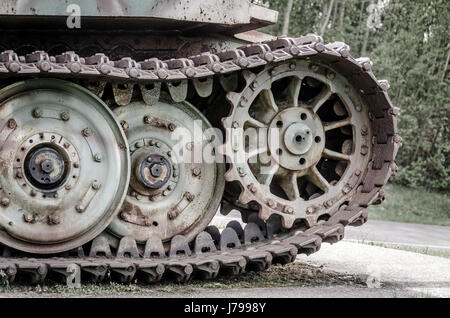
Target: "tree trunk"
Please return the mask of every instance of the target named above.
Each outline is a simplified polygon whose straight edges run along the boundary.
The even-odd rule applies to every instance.
[[[345,0],[342,0],[341,3],[339,17],[339,29],[342,31],[344,27],[344,23],[345,9]]]
[[[362,45],[360,54],[361,56],[365,56],[367,48],[368,41],[369,37],[370,29],[368,25],[368,23],[366,23],[365,28],[365,33]],[[373,4],[373,0],[371,0],[369,5],[371,5]],[[370,17],[366,18],[369,19]]]
[[[289,31],[290,16],[291,14],[293,4],[293,0],[288,0],[284,14],[284,19],[282,31],[282,35],[287,35]]]
[[[321,28],[320,32],[320,36],[323,36],[324,33],[327,25],[330,18],[331,12],[333,8],[334,0],[331,0],[329,5],[327,14],[325,18],[325,20]]]
[[[450,42],[448,45],[449,48],[445,64],[443,70],[442,76],[441,77],[441,84],[444,83],[445,76],[448,68],[450,57]]]

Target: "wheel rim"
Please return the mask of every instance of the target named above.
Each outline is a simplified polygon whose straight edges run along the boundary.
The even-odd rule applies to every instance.
[[[201,113],[187,102],[175,103],[163,95],[158,103],[150,107],[141,102],[135,102],[126,107],[116,108],[116,114],[125,129],[129,141],[132,166],[132,173],[127,197],[121,211],[109,227],[109,231],[117,237],[131,236],[139,243],[144,243],[151,237],[159,238],[166,243],[173,237],[180,234],[191,240],[207,226],[217,211],[224,191],[224,164],[215,162],[185,162],[180,152],[184,150],[184,155],[192,156],[192,145],[198,146],[205,143],[194,138],[195,128],[199,132],[211,132],[211,126]],[[185,139],[180,143],[179,138],[181,134]]]
[[[363,172],[368,163],[367,153],[371,150],[367,144],[369,121],[365,108],[356,91],[352,90],[347,80],[326,66],[316,65],[303,61],[295,63],[285,64],[263,71],[259,74],[245,73],[247,85],[242,92],[229,94],[228,98],[232,106],[231,116],[223,119],[224,127],[228,129],[227,140],[224,150],[232,164],[226,175],[228,193],[236,192],[236,181],[239,186],[239,197],[229,197],[242,207],[252,210],[259,210],[259,216],[265,220],[274,215],[281,215],[284,227],[290,228],[296,220],[304,220],[309,227],[322,219],[326,219],[343,203],[350,198],[353,192],[347,186],[350,176]],[[250,134],[251,138],[241,138]]]
[[[0,177],[0,196],[2,200],[0,226],[5,230],[0,232],[0,241],[4,244],[23,251],[35,253],[55,253],[69,250],[78,247],[92,239],[104,230],[114,216],[123,201],[129,180],[129,168],[128,149],[125,137],[113,114],[103,102],[90,92],[75,84],[59,80],[47,79],[20,82],[0,90],[0,128],[0,159],[4,168]]]

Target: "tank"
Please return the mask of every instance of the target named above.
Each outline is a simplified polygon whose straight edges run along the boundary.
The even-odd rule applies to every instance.
[[[326,43],[315,33],[294,37],[268,35],[255,30],[277,22],[278,12],[245,0],[178,1],[172,0],[107,0],[41,1],[4,0],[0,4],[0,245],[0,269],[10,283],[24,279],[31,284],[42,283],[50,276],[71,284],[86,281],[100,282],[108,277],[120,282],[138,280],[149,283],[167,279],[186,282],[193,276],[211,280],[220,275],[237,275],[250,270],[265,270],[272,264],[293,262],[299,253],[310,254],[319,250],[322,242],[335,243],[343,238],[345,226],[360,226],[368,219],[367,207],[384,201],[383,187],[396,172],[395,158],[403,139],[397,134],[398,109],[389,101],[387,81],[375,79],[369,58],[352,58],[349,46],[341,42]],[[222,230],[209,224],[219,210],[224,216],[233,211],[240,211],[241,219],[231,220]]]

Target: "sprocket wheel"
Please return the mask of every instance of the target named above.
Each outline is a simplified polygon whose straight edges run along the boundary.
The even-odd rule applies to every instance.
[[[223,119],[223,125],[227,132],[223,151],[230,161],[230,167],[226,174],[228,199],[242,208],[259,211],[259,218],[266,220],[275,215],[280,215],[284,228],[291,228],[297,221],[309,227],[321,220],[326,220],[343,204],[351,198],[355,191],[345,186],[353,175],[362,176],[368,164],[371,151],[368,110],[358,93],[343,76],[327,66],[304,61],[299,61],[268,68],[256,74],[247,71],[243,72],[247,84],[241,93],[231,92],[227,96],[231,106],[230,116]]]

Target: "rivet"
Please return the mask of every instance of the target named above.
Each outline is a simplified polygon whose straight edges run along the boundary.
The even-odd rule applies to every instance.
[[[65,187],[65,189],[69,191],[70,190],[72,189],[72,186],[69,184],[68,183]]]
[[[249,190],[253,193],[256,193],[257,191],[257,187],[252,183],[248,186]]]
[[[67,112],[61,112],[60,117],[63,121],[68,121],[70,118],[70,114]]]
[[[17,124],[15,120],[13,119],[9,119],[7,123],[8,127],[8,128],[13,129],[15,129],[17,126]]]
[[[67,142],[66,142],[63,144],[64,148],[68,149],[70,146],[71,145]]]
[[[246,175],[246,173],[242,167],[239,167],[238,170],[238,172],[241,177],[245,177]]]
[[[361,172],[360,170],[356,170],[355,173],[356,176],[360,176]]]
[[[39,108],[35,108],[32,112],[33,117],[38,118],[42,117],[42,110]]]
[[[102,160],[102,156],[101,155],[97,153],[97,154],[94,155],[94,160],[97,162],[101,162]]]
[[[363,107],[359,104],[356,104],[355,106],[355,110],[359,112],[361,112],[362,108]]]
[[[76,211],[80,213],[84,212],[84,207],[81,205],[76,205],[75,210],[76,208]]]
[[[192,202],[193,201],[195,197],[192,193],[188,192],[187,191],[186,196],[187,200],[190,202]]]
[[[144,146],[144,142],[142,141],[138,141],[135,143],[135,147],[138,148],[138,149],[143,147]]]
[[[167,154],[168,157],[172,157],[172,152],[170,151],[168,151]]]
[[[233,129],[234,128],[238,128],[239,127],[239,123],[236,121],[235,120],[232,124]]]
[[[158,149],[159,148],[161,147],[161,143],[160,142],[156,142],[155,145]]]
[[[75,168],[79,168],[79,163],[75,162],[73,164],[74,169]]]
[[[170,191],[168,190],[164,190],[162,194],[164,195],[162,196],[166,196],[170,194]]]
[[[101,184],[99,182],[95,181],[92,183],[92,188],[95,190],[99,190],[101,186]]]
[[[168,128],[170,131],[174,131],[176,129],[176,125],[172,123],[169,123]]]
[[[308,207],[306,211],[307,214],[312,214],[314,212],[314,208],[312,207]]]
[[[59,196],[59,194],[55,192],[53,195],[54,198],[58,198]]]
[[[92,130],[90,128],[86,128],[82,130],[82,134],[84,137],[88,137],[92,135]]]
[[[168,185],[167,189],[170,191],[174,190],[173,189],[173,186],[172,185]]]
[[[29,194],[31,195],[29,196],[35,197],[36,196],[36,192],[33,190],[31,190]]]

